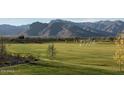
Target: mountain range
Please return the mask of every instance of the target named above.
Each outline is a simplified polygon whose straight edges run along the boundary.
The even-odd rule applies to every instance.
[[[19,26],[15,26],[6,24],[0,25],[0,33],[1,35],[12,36],[17,36],[21,35],[30,36],[38,36],[46,38],[55,37],[61,38],[65,38],[82,37],[105,37],[112,36],[112,37],[116,36],[119,32],[123,32],[124,30],[124,22],[120,20],[114,21],[106,21],[90,22],[82,22],[78,23],[64,20],[58,19],[54,20],[53,20],[48,23],[35,22],[31,24],[23,25]]]

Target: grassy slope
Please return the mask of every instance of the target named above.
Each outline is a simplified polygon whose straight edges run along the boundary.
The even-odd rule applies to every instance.
[[[55,46],[57,50],[57,55],[55,59],[53,60],[48,59],[46,53],[48,45],[48,44],[11,44],[7,46],[9,51],[11,52],[18,53],[29,53],[34,55],[35,56],[40,56],[38,57],[42,60],[38,62],[41,64],[39,65],[24,64],[8,67],[6,67],[0,68],[0,74],[124,74],[123,72],[118,72],[118,67],[114,60],[113,59],[114,49],[115,49],[113,44],[107,43],[100,43],[94,44],[90,46],[82,45],[81,47],[79,44],[67,43],[69,44],[61,43],[56,43]],[[10,70],[14,70],[14,72],[5,72],[3,71],[7,69]]]

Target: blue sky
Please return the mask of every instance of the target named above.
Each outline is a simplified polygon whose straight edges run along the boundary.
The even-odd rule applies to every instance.
[[[49,21],[56,19],[61,19],[75,22],[94,22],[104,20],[112,20],[110,21],[119,20],[123,20],[124,22],[124,18],[0,18],[0,24],[6,24],[17,25],[21,25],[30,24],[37,21],[45,23],[51,22]]]

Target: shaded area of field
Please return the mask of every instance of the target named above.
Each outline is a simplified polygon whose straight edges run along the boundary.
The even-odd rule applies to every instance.
[[[116,63],[113,59],[113,57],[115,49],[114,44],[110,43],[111,42],[105,43],[99,43],[101,42],[90,45],[83,45],[85,44],[80,45],[79,43],[55,43],[55,45],[57,52],[56,58],[55,58],[52,60],[50,60],[47,56],[47,51],[48,43],[44,44],[8,44],[7,47],[8,51],[12,53],[28,54],[26,53],[28,53],[39,58],[41,60],[36,64],[22,64],[14,66],[4,67],[0,68],[0,74],[48,74],[46,75],[53,74],[58,74],[62,75],[69,74],[107,74],[124,74],[124,72],[119,72],[118,69],[119,69],[117,64]]]

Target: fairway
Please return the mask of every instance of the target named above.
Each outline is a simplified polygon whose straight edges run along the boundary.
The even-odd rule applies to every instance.
[[[123,70],[122,72],[117,71],[119,70],[118,66],[113,58],[115,50],[115,46],[113,43],[107,42],[98,42],[90,45],[75,43],[56,43],[54,44],[56,49],[56,56],[55,58],[51,60],[48,56],[47,54],[47,50],[49,43],[39,44],[32,43],[30,44],[7,44],[7,48],[8,52],[13,53],[19,53],[25,56],[27,54],[31,54],[34,56],[38,57],[40,60],[39,62],[38,60],[39,65],[27,64],[22,64],[13,66],[3,67],[0,68],[1,71],[0,74],[36,74],[41,75],[39,74],[48,75],[83,75],[91,74],[89,75],[96,74],[94,75],[107,74],[124,74]],[[7,72],[4,70],[8,70]]]

